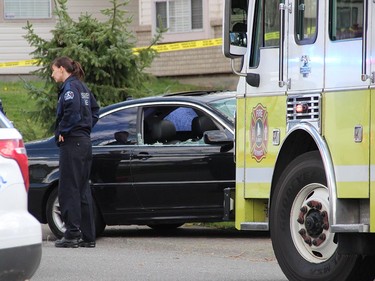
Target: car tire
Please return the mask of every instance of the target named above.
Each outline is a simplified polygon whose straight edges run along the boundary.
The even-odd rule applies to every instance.
[[[329,232],[329,192],[327,187],[324,167],[318,152],[308,152],[298,157],[290,163],[281,176],[277,183],[271,200],[270,217],[270,230],[272,243],[275,255],[282,270],[289,280],[356,280],[363,261],[360,255],[341,255],[337,253],[337,244],[333,233]],[[310,224],[310,220],[327,220],[326,224],[315,230],[317,224]],[[322,203],[317,208],[315,202]]]
[[[46,214],[47,222],[51,231],[58,239],[63,237],[63,235],[66,229],[63,220],[62,222],[60,207],[58,199],[58,189],[54,188],[50,194],[47,202],[46,209]],[[96,205],[94,200],[95,227],[96,231],[96,236],[100,236],[104,231],[106,225],[100,212]]]
[[[96,236],[98,237],[102,235],[106,227],[106,225],[101,213],[100,212],[99,208],[98,208],[96,203],[94,199],[93,198],[94,204],[93,204],[94,206],[95,222]]]

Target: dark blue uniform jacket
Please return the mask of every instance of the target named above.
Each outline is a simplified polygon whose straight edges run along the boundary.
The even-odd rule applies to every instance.
[[[55,130],[55,137],[57,141],[60,134],[64,137],[75,137],[90,136],[91,130],[98,120],[99,107],[93,95],[84,83],[74,76],[70,76],[62,85],[59,94],[57,110],[57,116]]]

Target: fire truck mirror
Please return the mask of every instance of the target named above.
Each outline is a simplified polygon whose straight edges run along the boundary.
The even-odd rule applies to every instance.
[[[243,0],[225,0],[225,7],[226,5],[223,21],[223,52],[226,57],[230,58],[234,58],[244,56],[246,52],[246,48],[248,43],[247,36],[247,1]]]
[[[250,86],[255,87],[259,87],[260,83],[260,75],[256,73],[247,73],[246,77],[246,81]]]

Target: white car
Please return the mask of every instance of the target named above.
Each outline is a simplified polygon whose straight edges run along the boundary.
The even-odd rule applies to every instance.
[[[0,112],[0,280],[26,280],[31,278],[38,268],[41,260],[42,250],[42,232],[40,223],[28,212],[27,205],[27,194],[29,186],[29,182],[28,159],[21,134],[18,132],[4,115]]]

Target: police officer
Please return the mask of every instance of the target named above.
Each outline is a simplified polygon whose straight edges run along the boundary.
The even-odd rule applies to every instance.
[[[62,83],[58,98],[57,114],[55,130],[55,138],[60,151],[59,165],[60,169],[60,176],[58,190],[58,195],[62,218],[65,224],[66,228],[63,238],[55,242],[55,247],[67,247],[71,248],[84,247],[95,247],[95,234],[93,200],[89,183],[89,179],[92,159],[92,150],[90,136],[91,130],[98,119],[98,115],[99,107],[93,95],[84,83],[81,81],[84,77],[84,72],[80,64],[67,57],[61,57],[54,60],[52,64],[52,78],[58,83]]]

